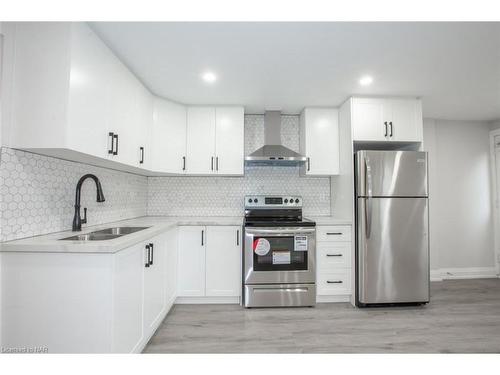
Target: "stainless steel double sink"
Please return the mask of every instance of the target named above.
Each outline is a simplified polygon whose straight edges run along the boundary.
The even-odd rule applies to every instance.
[[[60,239],[60,240],[77,241],[97,241],[108,240],[116,238],[150,228],[151,227],[112,227],[92,232],[85,234],[80,234]]]

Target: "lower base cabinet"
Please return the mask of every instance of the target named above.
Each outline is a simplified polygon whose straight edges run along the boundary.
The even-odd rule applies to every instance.
[[[338,225],[334,226],[317,226],[316,230],[317,234],[317,241],[316,245],[317,251],[317,302],[346,302],[350,301],[352,293],[352,235],[351,226],[345,225]]]
[[[179,302],[189,302],[193,303],[206,301],[217,302],[233,302],[241,296],[241,226],[180,226],[179,231],[179,247],[178,292]]]
[[[113,254],[77,253],[1,253],[1,319],[2,327],[1,346],[7,348],[41,348],[51,353],[120,353],[141,352],[172,305],[176,297],[177,239],[177,228],[172,228],[167,232]]]

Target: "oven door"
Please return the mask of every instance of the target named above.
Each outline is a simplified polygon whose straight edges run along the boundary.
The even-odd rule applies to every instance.
[[[299,283],[315,283],[315,228],[307,227],[292,227],[262,228],[245,228],[244,255],[244,284]]]

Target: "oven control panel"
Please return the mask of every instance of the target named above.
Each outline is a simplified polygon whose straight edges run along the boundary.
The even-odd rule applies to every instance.
[[[293,195],[279,196],[271,196],[253,195],[251,196],[245,196],[245,208],[302,208],[302,197]]]

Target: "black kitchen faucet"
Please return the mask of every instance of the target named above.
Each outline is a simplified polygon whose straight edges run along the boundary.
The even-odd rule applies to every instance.
[[[84,208],[84,217],[82,221],[81,217],[80,212],[81,188],[83,183],[87,178],[93,179],[96,184],[97,192],[97,202],[104,202],[105,200],[100,181],[99,181],[98,177],[92,174],[87,174],[82,176],[78,182],[76,188],[75,206],[75,211],[72,228],[73,231],[81,231],[81,227],[82,223],[87,223],[87,210],[88,209]]]

